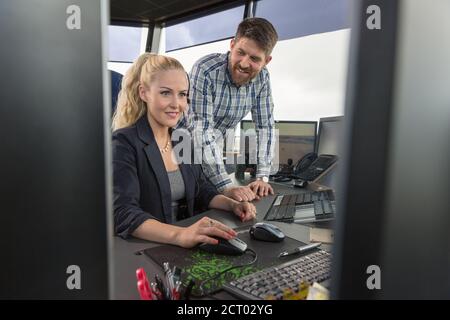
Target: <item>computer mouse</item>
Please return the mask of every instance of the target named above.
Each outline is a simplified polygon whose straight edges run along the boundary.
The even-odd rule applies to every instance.
[[[285,236],[281,230],[277,227],[274,225],[267,223],[262,222],[254,224],[249,230],[250,236],[254,239],[263,241],[274,242],[280,242],[284,240]]]
[[[219,240],[218,244],[201,243],[198,247],[199,249],[210,253],[228,255],[240,255],[245,252],[247,248],[247,244],[239,238],[234,238],[229,240],[221,238],[211,237]]]

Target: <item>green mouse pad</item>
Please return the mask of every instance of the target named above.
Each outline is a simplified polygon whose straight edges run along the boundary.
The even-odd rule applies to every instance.
[[[254,256],[250,251],[238,256],[234,256],[214,254],[202,251],[196,248],[190,249],[186,249],[171,245],[163,245],[143,250],[143,253],[154,261],[163,269],[163,262],[168,262],[171,268],[176,265],[183,270],[181,280],[184,287],[189,283],[191,279],[195,281],[195,286],[193,287],[191,295],[197,297],[212,293],[221,289],[222,285],[226,283],[268,267],[289,261],[298,257],[297,255],[282,258],[278,258],[279,253],[285,251],[290,251],[305,244],[289,237],[285,237],[284,241],[276,243],[272,242],[265,242],[251,239],[248,229],[242,231],[236,230],[240,239],[247,243],[248,247],[254,250],[257,254],[257,261],[252,265],[234,268],[216,277],[221,271],[231,267],[246,264],[254,260]],[[200,284],[202,284],[202,289],[200,289]]]

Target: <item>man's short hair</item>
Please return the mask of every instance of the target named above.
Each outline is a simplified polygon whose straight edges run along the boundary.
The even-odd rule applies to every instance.
[[[245,37],[250,39],[256,42],[260,48],[264,51],[266,55],[270,55],[273,49],[276,44],[278,39],[278,35],[275,29],[271,23],[267,20],[263,18],[245,18],[239,25],[235,36],[235,40],[238,41],[240,38]]]

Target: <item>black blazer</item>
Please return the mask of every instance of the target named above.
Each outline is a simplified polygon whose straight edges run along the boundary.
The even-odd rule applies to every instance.
[[[124,238],[128,238],[146,219],[155,219],[167,223],[171,221],[171,193],[169,179],[158,147],[146,116],[142,116],[133,126],[114,131],[112,139],[113,156],[114,202],[114,211],[115,233]],[[196,213],[206,210],[212,198],[218,194],[217,190],[204,175],[200,165],[180,164],[179,167],[183,177],[185,185],[188,216],[192,216]]]

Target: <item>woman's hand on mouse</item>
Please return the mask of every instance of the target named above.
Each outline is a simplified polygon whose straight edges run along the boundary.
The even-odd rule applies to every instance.
[[[187,248],[191,248],[201,243],[217,244],[218,240],[211,237],[218,237],[223,238],[228,240],[236,237],[237,233],[232,229],[218,221],[207,217],[205,217],[188,227],[180,228],[176,236],[176,244],[182,247]]]
[[[243,222],[251,220],[256,218],[256,208],[252,203],[246,202],[240,202],[234,201],[232,205],[232,210]]]

